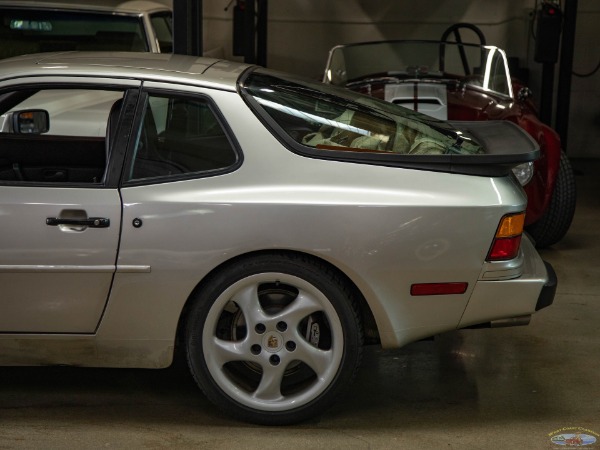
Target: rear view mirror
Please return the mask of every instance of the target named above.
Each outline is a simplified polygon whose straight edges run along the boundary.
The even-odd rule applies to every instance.
[[[49,128],[49,115],[46,110],[36,109],[30,110],[13,111],[13,132],[19,134],[40,134],[48,132]]]

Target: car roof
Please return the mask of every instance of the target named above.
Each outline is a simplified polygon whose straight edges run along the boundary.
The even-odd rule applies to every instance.
[[[141,0],[95,0],[91,1],[73,0],[48,1],[38,0],[3,0],[0,4],[0,8],[15,7],[25,7],[35,9],[58,9],[117,13],[126,14],[133,14],[152,13],[162,11],[170,11],[171,9],[169,5],[163,1]]]
[[[251,66],[246,64],[218,59],[185,55],[119,52],[57,52],[21,56],[0,60],[0,80],[26,76],[46,76],[59,77],[63,76],[125,78],[164,82],[172,82],[217,88],[227,90],[235,90],[237,81],[242,73]]]

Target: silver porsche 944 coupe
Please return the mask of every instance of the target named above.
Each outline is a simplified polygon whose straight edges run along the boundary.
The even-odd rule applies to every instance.
[[[557,279],[551,267],[543,262],[523,230],[526,196],[510,169],[538,157],[539,149],[531,138],[510,122],[446,122],[346,90],[257,67],[219,60],[164,54],[64,52],[15,57],[0,63],[0,364],[163,368],[171,365],[176,344],[183,347],[194,378],[210,400],[236,418],[262,424],[290,424],[319,414],[341,394],[354,378],[365,342],[393,348],[446,331],[474,327],[526,324],[534,312],[553,303]]]

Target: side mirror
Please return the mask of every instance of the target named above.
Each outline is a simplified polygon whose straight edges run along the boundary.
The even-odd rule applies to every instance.
[[[13,132],[17,134],[41,134],[49,131],[49,115],[46,110],[36,109],[30,110],[13,111]]]

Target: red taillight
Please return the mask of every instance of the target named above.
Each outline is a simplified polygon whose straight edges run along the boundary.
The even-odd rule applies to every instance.
[[[517,257],[520,247],[525,218],[525,212],[514,214],[504,216],[501,220],[496,233],[490,250],[488,254],[487,261],[500,261],[509,260]]]
[[[501,239],[495,239],[492,247],[489,253],[488,260],[493,261],[507,260],[515,258],[518,254],[519,248],[520,248],[521,236],[509,238]]]

